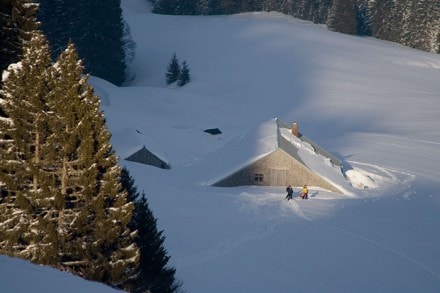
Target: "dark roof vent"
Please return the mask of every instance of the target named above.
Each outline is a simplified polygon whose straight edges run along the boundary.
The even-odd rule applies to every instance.
[[[207,129],[203,131],[207,133],[208,133],[212,135],[218,135],[223,133],[217,128],[210,128],[212,129]]]

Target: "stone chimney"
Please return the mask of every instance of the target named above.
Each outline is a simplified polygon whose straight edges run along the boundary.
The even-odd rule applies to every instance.
[[[298,132],[299,134],[298,129],[298,125],[296,121],[294,121],[292,125],[292,127],[291,131],[294,136],[298,137]]]

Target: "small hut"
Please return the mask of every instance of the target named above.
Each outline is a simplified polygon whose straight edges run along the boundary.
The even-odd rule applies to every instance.
[[[212,186],[225,187],[230,187],[248,185],[273,186],[301,186],[305,184],[322,188],[337,193],[343,193],[337,186],[322,176],[307,164],[307,158],[303,155],[304,151],[303,149],[307,148],[309,153],[313,153],[316,161],[316,155],[320,156],[322,160],[330,162],[332,168],[336,173],[340,172],[340,176],[343,177],[342,170],[342,162],[309,139],[300,133],[296,122],[291,126],[276,118],[270,125],[270,133],[263,139],[257,140],[267,145],[263,146],[255,146],[264,149],[264,153],[260,154],[253,159],[249,160],[239,168],[212,184]],[[327,165],[324,161],[322,165]]]
[[[164,169],[170,169],[170,165],[166,162],[150,151],[144,145],[143,147],[125,159],[125,160],[144,164],[153,166]]]

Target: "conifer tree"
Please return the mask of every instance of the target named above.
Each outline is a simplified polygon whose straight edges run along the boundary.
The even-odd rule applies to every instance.
[[[186,61],[183,61],[182,65],[181,69],[182,68],[179,76],[178,83],[179,86],[183,86],[189,82],[190,82],[190,70],[188,64],[187,65]]]
[[[371,32],[372,36],[381,39],[385,39],[396,42],[399,41],[401,33],[401,29],[403,18],[402,12],[403,14],[402,6],[398,4],[392,0],[385,0],[381,1],[375,1],[369,3],[370,18],[370,24]]]
[[[177,58],[176,53],[174,53],[168,65],[167,69],[166,78],[166,82],[167,84],[171,84],[177,81],[179,78],[181,72],[181,68],[179,62]]]
[[[140,196],[134,183],[134,179],[130,175],[128,169],[123,168],[120,180],[123,188],[128,194],[127,199],[135,203],[132,220],[130,226],[133,231],[137,231],[136,243],[140,250],[140,262],[138,274],[130,282],[126,283],[124,288],[132,292],[162,292],[167,293],[176,292],[181,285],[175,279],[175,269],[168,266],[169,257],[163,246],[165,238],[162,231],[158,232],[156,220],[148,205],[146,197],[144,193]]]
[[[126,43],[127,37],[123,35],[127,31],[122,17],[121,0],[115,0],[100,1],[96,0],[79,0],[75,1],[65,0],[40,0],[41,4],[39,18],[42,22],[42,29],[47,35],[49,40],[53,47],[53,57],[59,55],[65,48],[69,39],[76,44],[77,51],[79,55],[84,62],[85,71],[99,77],[107,80],[117,85],[121,85],[125,81],[127,65],[126,62]]]
[[[435,46],[436,36],[440,31],[440,4],[436,4],[429,0],[409,0],[400,4],[404,12],[403,20],[401,24],[402,30],[401,36],[399,41],[403,44],[409,46],[427,51],[435,52],[436,50]]]
[[[12,66],[5,75],[0,103],[6,115],[0,122],[0,252],[70,271],[86,278],[116,286],[120,286],[133,277],[137,270],[139,259],[139,251],[134,239],[136,232],[129,229],[128,225],[132,217],[133,204],[128,202],[119,182],[121,171],[117,163],[117,158],[110,145],[110,134],[106,127],[103,115],[100,111],[99,99],[87,83],[88,76],[83,76],[83,68],[73,45],[69,45],[54,65],[50,66],[50,54],[46,40],[39,31],[35,33],[25,50],[24,60]]]
[[[55,182],[59,185],[54,196],[60,210],[58,229],[64,232],[60,250],[62,268],[74,272],[87,278],[118,286],[128,279],[133,277],[138,261],[138,251],[128,227],[131,217],[133,205],[126,201],[126,193],[121,190],[119,179],[121,170],[117,163],[117,158],[110,144],[110,134],[105,125],[105,120],[100,110],[99,99],[87,83],[88,76],[82,76],[83,68],[73,45],[71,42],[51,68],[49,104],[55,114],[49,123],[52,134],[48,139],[52,148],[49,152],[55,163],[53,167],[58,171]]]
[[[127,202],[131,202],[133,203],[138,199],[139,195],[137,191],[137,186],[136,188],[134,180],[131,176],[128,169],[124,166],[121,170],[120,179],[121,186],[125,191],[127,194]]]
[[[175,269],[168,266],[169,257],[164,247],[165,236],[163,235],[163,231],[158,231],[156,220],[149,208],[144,192],[140,199],[135,202],[135,211],[133,219],[138,233],[136,241],[140,249],[140,274],[137,279],[135,292],[143,292],[147,291],[154,292],[162,292],[167,293],[176,292],[180,285],[176,283],[175,276]]]
[[[9,64],[17,62],[23,57],[22,47],[25,42],[30,40],[32,31],[38,28],[38,23],[36,20],[36,14],[39,7],[31,0],[0,0],[0,72],[7,68]]]
[[[356,6],[357,30],[356,30],[358,35],[369,36],[371,35],[371,29],[370,6],[369,6],[367,1],[363,0],[361,1],[357,1]]]
[[[356,34],[357,25],[356,22],[356,0],[334,0],[327,22],[328,29],[338,32],[348,34]]]
[[[152,10],[154,13],[163,14],[168,14],[172,15],[176,14],[177,9],[179,5],[179,1],[181,0],[157,0],[159,1],[154,1]]]
[[[47,122],[50,114],[47,108],[47,69],[50,64],[50,54],[48,44],[44,36],[36,30],[24,49],[24,56],[20,63],[10,65],[3,79],[4,84],[1,93],[1,106],[7,117],[0,120],[0,180],[2,195],[0,202],[0,250],[5,253],[16,256],[20,256],[37,262],[52,252],[51,238],[53,234],[49,229],[53,226],[49,225],[42,227],[40,220],[49,219],[54,215],[49,213],[53,200],[52,195],[46,185],[51,175],[43,170],[42,166],[47,164],[47,158],[44,154],[47,146],[45,140],[49,134]],[[38,252],[41,247],[46,247]]]

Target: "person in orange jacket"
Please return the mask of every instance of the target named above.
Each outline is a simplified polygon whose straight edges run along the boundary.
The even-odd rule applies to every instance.
[[[302,193],[298,196],[301,197],[303,199],[308,199],[308,190],[307,185],[304,185],[302,189]]]

